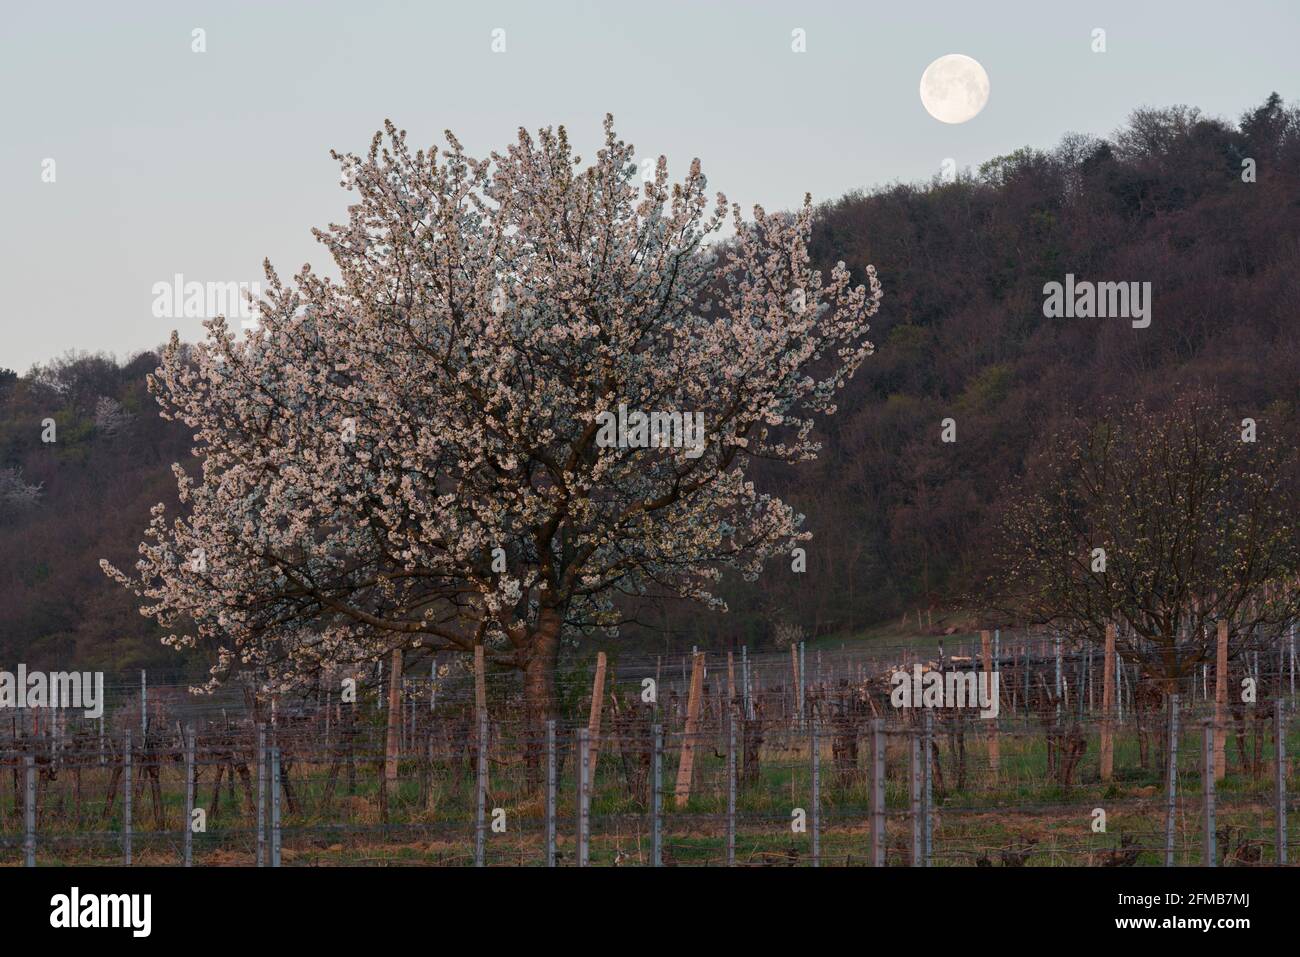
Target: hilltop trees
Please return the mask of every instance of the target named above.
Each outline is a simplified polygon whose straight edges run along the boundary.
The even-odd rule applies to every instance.
[[[864,334],[882,295],[872,267],[857,287],[841,263],[825,277],[809,264],[810,204],[792,215],[742,214],[719,194],[711,201],[697,160],[680,183],[670,185],[664,158],[642,186],[633,148],[617,138],[607,117],[603,147],[585,168],[562,129],[520,134],[506,152],[475,160],[450,135],[444,151],[409,151],[404,131],[376,135],[367,157],[339,156],[346,186],[360,194],[347,223],[316,232],[342,276],[334,282],[305,267],[289,285],[268,266],[260,328],[238,342],[220,319],[188,360],[175,337],[150,385],[168,416],[194,428],[203,472],[195,479],[175,467],[184,514],[170,519],[158,505],[133,575],[103,562],[106,572],[147,600],[142,611],[174,631],[170,643],[214,649],[213,683],[248,668],[285,687],[325,669],[375,660],[396,649],[468,651],[482,643],[491,659],[523,671],[530,716],[540,720],[554,705],[553,674],[562,637],[621,623],[619,595],[667,595],[720,606],[712,586],[725,566],[754,577],[764,561],[807,537],[791,507],[757,488],[745,471],[753,457],[793,463],[815,457],[814,416],[835,411],[836,394],[873,349]],[[599,415],[622,406],[644,413],[703,415],[704,448],[600,442]],[[704,245],[730,215],[735,234],[717,253]]]

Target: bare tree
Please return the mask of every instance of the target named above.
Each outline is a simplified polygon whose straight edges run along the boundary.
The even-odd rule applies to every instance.
[[[96,430],[101,434],[107,437],[114,437],[129,425],[134,416],[124,410],[121,404],[117,400],[107,396],[101,396],[96,400],[94,419]]]
[[[0,521],[32,510],[38,504],[42,490],[40,485],[31,485],[24,481],[21,469],[6,468],[0,470]]]
[[[994,557],[996,572],[987,583],[983,604],[1029,623],[1054,625],[1073,638],[1102,643],[1108,622],[1119,625],[1118,651],[1124,658],[1141,663],[1168,694],[1201,663],[1212,660],[1216,622],[1228,621],[1237,637],[1236,650],[1274,636],[1297,616],[1300,540],[1295,523],[1295,465],[1290,438],[1248,420],[1234,419],[1211,394],[1191,394],[1177,399],[1167,411],[1155,412],[1142,405],[1109,413],[1092,426],[1080,422],[1058,433],[1000,522]]]

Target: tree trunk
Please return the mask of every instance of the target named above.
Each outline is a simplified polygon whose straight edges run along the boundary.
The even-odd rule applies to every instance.
[[[557,716],[555,675],[558,659],[561,618],[557,612],[543,608],[538,626],[525,650],[523,659],[525,716],[528,736],[533,745],[526,749],[525,769],[527,782],[532,789],[542,787],[544,776],[543,756],[545,752],[546,722]]]
[[[537,627],[530,640],[524,661],[524,693],[527,719],[531,734],[538,746],[530,750],[530,754],[538,752],[545,735],[545,722],[557,716],[555,673],[558,661],[560,632],[562,616],[556,609],[543,609]]]
[[[403,667],[403,654],[401,648],[392,650],[390,661],[390,674],[388,690],[384,777],[386,781],[396,781],[398,777],[399,747],[398,727],[401,711],[400,685]]]

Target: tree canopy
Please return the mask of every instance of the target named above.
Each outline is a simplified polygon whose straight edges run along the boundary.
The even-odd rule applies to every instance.
[[[698,160],[672,185],[662,156],[652,177],[642,184],[632,147],[617,138],[607,117],[603,146],[588,167],[573,153],[563,128],[520,135],[505,152],[472,159],[449,132],[445,150],[413,151],[390,123],[365,156],[339,155],[345,185],[359,194],[346,223],[316,231],[341,275],[334,281],[304,267],[289,285],[269,266],[259,329],[238,341],[221,317],[208,322],[209,338],[190,351],[173,338],[150,385],[165,412],[194,428],[203,470],[196,478],[175,467],[184,513],[172,519],[157,505],[133,576],[105,562],[106,571],[145,598],[177,648],[208,644],[218,657],[212,681],[250,668],[286,686],[326,669],[353,666],[398,648],[466,651],[481,643],[495,660],[524,670],[531,704],[548,708],[560,638],[621,621],[616,596],[658,594],[721,605],[711,587],[725,566],[754,578],[765,561],[806,537],[794,510],[745,475],[751,458],[795,463],[815,457],[814,418],[834,412],[837,394],[872,350],[867,325],[883,294],[871,266],[858,286],[841,263],[824,275],[810,265],[811,201],[794,214],[742,213],[720,193],[710,198]],[[600,418],[614,410],[702,420],[703,448],[623,436],[601,442]],[[705,245],[729,219],[734,233],[718,249]]]

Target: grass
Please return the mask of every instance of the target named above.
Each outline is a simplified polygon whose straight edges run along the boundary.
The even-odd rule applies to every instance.
[[[1138,864],[1162,864],[1165,826],[1164,774],[1152,756],[1142,768],[1136,735],[1126,728],[1117,735],[1114,781],[1100,782],[1095,731],[1073,782],[1067,787],[1048,774],[1046,740],[1035,725],[1008,719],[1000,736],[1001,762],[996,778],[989,768],[986,724],[966,726],[966,781],[958,789],[950,736],[938,734],[943,788],[934,781],[933,840],[935,866],[1002,864],[1004,857],[1030,865],[1102,864],[1124,836],[1136,843]],[[299,809],[282,802],[283,861],[291,865],[403,864],[470,864],[475,841],[475,779],[466,767],[438,761],[426,774],[416,762],[403,762],[398,781],[387,790],[387,816],[381,811],[379,764],[359,764],[357,789],[349,795],[341,773],[332,804],[324,806],[327,765],[298,762],[290,773]],[[811,834],[792,829],[792,813],[801,808],[812,827],[811,749],[807,736],[771,734],[761,754],[758,780],[738,788],[735,846],[739,864],[802,865],[811,860]],[[699,744],[691,798],[679,807],[674,798],[678,751],[670,747],[663,758],[664,857],[681,866],[725,863],[727,789],[726,760],[712,735]],[[121,794],[108,821],[99,821],[108,772],[96,766],[83,773],[82,821],[76,819],[69,768],[43,784],[37,858],[43,864],[120,863]],[[820,751],[822,860],[829,864],[868,864],[870,857],[869,743],[861,739],[856,762],[837,770],[830,735],[823,733]],[[645,791],[630,792],[621,757],[613,745],[600,756],[590,805],[592,863],[634,865],[649,860],[649,826]],[[489,864],[538,865],[543,858],[544,798],[528,781],[521,762],[492,761],[487,800],[486,858]],[[1233,843],[1248,860],[1273,861],[1273,771],[1265,765],[1257,777],[1235,770],[1218,787],[1218,827],[1233,827]],[[156,830],[147,789],[134,799],[133,862],[175,865],[180,860],[184,806],[184,768],[168,763],[162,769],[165,828]],[[250,864],[257,848],[254,818],[244,813],[242,787],[233,806],[223,785],[221,810],[193,840],[198,865]],[[1179,864],[1200,863],[1202,851],[1200,728],[1182,736],[1175,840]],[[891,734],[886,760],[887,854],[889,864],[909,864],[911,836],[908,741]],[[571,755],[563,770],[557,818],[561,863],[573,862],[576,802]],[[0,862],[22,863],[22,822],[11,787],[0,791]],[[202,773],[196,806],[206,807],[211,795],[212,769]],[[495,807],[505,810],[503,834],[490,829]],[[1106,832],[1092,828],[1097,807],[1106,812]],[[1298,743],[1293,729],[1286,751],[1294,757]]]

